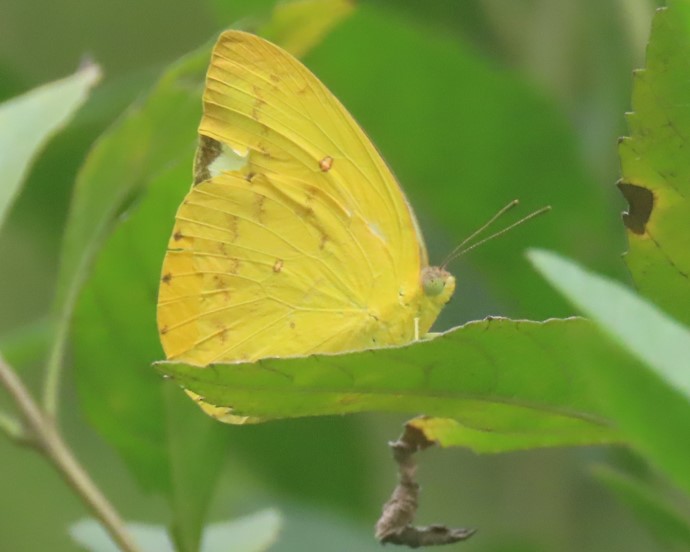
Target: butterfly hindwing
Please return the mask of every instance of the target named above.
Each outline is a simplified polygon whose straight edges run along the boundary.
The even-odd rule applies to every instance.
[[[169,245],[159,298],[159,320],[167,354],[172,358],[190,358],[199,364],[232,359],[250,359],[277,354],[307,354],[327,343],[336,349],[367,346],[360,339],[368,320],[367,309],[373,289],[367,287],[375,277],[387,279],[385,274],[375,274],[367,256],[377,247],[382,256],[385,252],[378,239],[362,244],[353,235],[367,235],[355,229],[364,222],[335,217],[332,206],[315,198],[310,203],[309,214],[290,198],[288,183],[272,184],[260,174],[250,183],[241,174],[228,172],[195,186],[186,197],[178,212],[176,226]],[[357,266],[358,270],[343,270],[340,259]]]

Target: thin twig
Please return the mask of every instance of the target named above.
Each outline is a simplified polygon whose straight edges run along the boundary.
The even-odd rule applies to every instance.
[[[74,456],[71,450],[62,438],[51,418],[42,412],[14,370],[0,357],[0,383],[7,391],[14,401],[19,411],[24,418],[29,437],[40,451],[50,460],[67,483],[78,495],[100,521],[111,537],[123,552],[140,552],[129,535],[122,520],[119,515]]]
[[[412,526],[418,507],[420,486],[415,480],[417,466],[413,458],[414,453],[433,445],[419,430],[407,424],[404,432],[398,441],[388,443],[398,466],[399,481],[389,501],[384,505],[382,514],[376,525],[375,536],[383,544],[390,543],[416,548],[423,546],[429,546],[450,544],[467,539],[475,533],[475,529],[451,528],[436,524],[424,527],[416,527]]]

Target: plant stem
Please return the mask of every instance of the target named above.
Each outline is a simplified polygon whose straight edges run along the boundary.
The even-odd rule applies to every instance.
[[[52,418],[43,413],[13,369],[0,357],[0,383],[8,392],[16,404],[18,409],[24,418],[34,444],[54,465],[65,480],[100,521],[111,537],[123,552],[140,552],[130,537],[120,516],[86,472],[63,439]]]
[[[42,401],[43,407],[48,416],[52,419],[57,419],[58,399],[60,392],[60,382],[62,371],[62,366],[71,313],[71,309],[67,306],[57,326],[56,334],[53,339],[53,343],[47,360]]]

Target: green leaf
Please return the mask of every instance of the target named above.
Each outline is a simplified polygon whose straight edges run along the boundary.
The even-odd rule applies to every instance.
[[[624,348],[652,368],[661,379],[680,392],[690,401],[690,330],[668,317],[656,307],[615,281],[596,275],[553,253],[537,250],[529,252],[529,258],[546,279],[582,311],[592,318],[604,331]]]
[[[196,551],[206,510],[221,467],[227,441],[220,425],[195,415],[193,407],[179,398],[171,402],[149,366],[152,360],[161,356],[155,322],[156,285],[160,274],[160,266],[177,205],[190,185],[192,160],[208,53],[207,49],[183,59],[164,76],[143,104],[134,108],[101,139],[88,158],[80,176],[65,249],[64,277],[69,273],[75,279],[64,284],[71,294],[77,292],[102,242],[127,206],[131,209],[101,251],[76,306],[73,333],[76,384],[83,409],[91,423],[117,449],[142,486],[167,493],[173,508],[172,533],[179,551]]]
[[[444,444],[466,446],[482,452],[496,452],[528,447],[609,442],[620,438],[591,405],[578,366],[573,365],[574,351],[585,346],[598,351],[601,342],[588,322],[577,319],[547,321],[543,323],[496,318],[468,324],[430,340],[405,346],[335,355],[321,355],[289,359],[266,359],[256,362],[200,368],[172,363],[157,363],[158,369],[214,404],[233,407],[238,413],[268,418],[340,414],[375,410],[419,413],[453,419],[458,423],[437,437]],[[606,361],[616,362],[615,357],[607,356]]]
[[[651,486],[614,470],[601,466],[594,470],[595,476],[605,484],[618,498],[622,502],[630,508],[643,525],[647,526],[657,539],[669,550],[681,551],[690,549],[690,520],[682,515],[659,495],[659,491]]]
[[[667,8],[660,9],[655,16],[648,46],[646,68],[635,73],[632,100],[633,113],[628,114],[630,136],[622,140],[619,149],[623,177],[619,186],[629,203],[629,212],[624,215],[629,244],[626,261],[639,290],[670,315],[690,325],[690,286],[687,281],[690,270],[690,233],[687,228],[690,217],[690,158],[687,152],[690,133],[690,114],[687,107],[690,102],[690,87],[686,84],[690,70],[690,3],[686,0],[670,0]]]
[[[58,310],[78,291],[96,254],[118,219],[146,188],[152,178],[166,169],[183,154],[193,151],[197,135],[188,131],[196,125],[200,116],[199,99],[209,52],[204,48],[171,68],[159,82],[141,107],[135,107],[97,142],[87,158],[78,176],[64,239],[57,293]]]
[[[93,519],[82,519],[69,527],[69,533],[71,537],[81,548],[90,552],[120,552],[120,548],[115,544],[99,522]],[[141,550],[161,552],[177,552],[163,526],[131,522],[126,524],[126,528],[133,538],[134,542],[140,546]]]
[[[282,524],[282,517],[276,510],[266,509],[231,521],[212,524],[205,528],[200,552],[264,552],[275,542]],[[100,523],[92,519],[83,519],[69,527],[69,534],[75,542],[90,552],[118,552],[119,548],[113,542]],[[127,529],[142,551],[169,552],[179,552],[179,548],[174,547],[163,526],[131,522],[126,524]]]
[[[325,508],[302,502],[282,502],[278,504],[285,519],[279,540],[271,549],[272,552],[303,552],[307,549],[328,552],[354,551],[358,552],[381,552],[381,546],[373,537],[373,532],[370,523],[363,524],[354,522]]]
[[[155,282],[158,278],[160,255],[156,248],[165,243],[167,232],[161,221],[162,217],[151,212],[156,208],[173,214],[176,207],[175,187],[186,188],[189,171],[178,168],[155,180],[153,185],[167,190],[170,197],[166,203],[164,193],[155,194],[157,204],[142,200],[136,213],[118,228],[99,257],[92,274],[79,298],[74,317],[73,340],[75,375],[79,399],[88,419],[105,438],[118,449],[142,485],[161,490],[170,489],[170,471],[166,431],[165,398],[156,380],[146,367],[148,362],[161,354],[155,330]],[[181,162],[191,159],[191,149]]]
[[[30,365],[33,363],[37,364],[43,360],[51,342],[53,330],[47,319],[41,319],[27,325],[18,327],[0,336],[0,350],[7,363],[14,367],[22,367]]]
[[[259,28],[258,34],[279,45],[297,57],[301,57],[317,44],[337,25],[355,10],[352,0],[294,0],[290,2],[276,4],[269,22]]]
[[[240,28],[259,35],[287,50],[297,57],[301,57],[315,47],[337,26],[355,10],[355,2],[351,0],[287,0],[280,2],[273,0],[236,0],[230,3],[222,0],[212,0],[209,5],[223,26],[229,21],[240,21],[232,28]]]
[[[226,427],[200,415],[195,404],[180,393],[173,393],[171,389],[165,389],[165,409],[167,424],[168,462],[170,466],[172,489],[171,499],[173,516],[171,531],[178,551],[197,551],[208,507],[213,497],[218,477],[226,461],[227,445],[230,435]]]
[[[0,105],[0,191],[0,227],[2,226],[11,205],[19,191],[33,159],[48,140],[66,124],[87,98],[90,90],[100,79],[100,71],[97,65],[89,64],[70,77],[40,87]]]
[[[687,461],[690,456],[690,374],[690,334],[686,328],[669,318],[655,307],[614,281],[589,273],[571,262],[547,252],[533,251],[528,256],[546,279],[575,305],[594,320],[597,324],[613,341],[640,361],[618,364],[598,363],[587,368],[587,374],[593,383],[592,388],[606,414],[617,422],[632,442],[681,486],[690,492],[690,473]]]
[[[269,549],[276,540],[282,524],[282,517],[276,510],[268,509],[227,522],[210,524],[205,530],[202,543],[201,552],[261,552]]]

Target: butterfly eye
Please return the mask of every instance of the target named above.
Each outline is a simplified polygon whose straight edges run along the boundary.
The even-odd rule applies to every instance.
[[[431,297],[439,295],[442,293],[445,286],[445,282],[439,278],[435,278],[433,279],[428,279],[424,281],[424,291],[426,295]]]
[[[429,297],[435,297],[443,293],[450,275],[444,270],[438,267],[426,267],[422,273],[422,285],[425,295]]]

